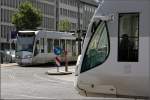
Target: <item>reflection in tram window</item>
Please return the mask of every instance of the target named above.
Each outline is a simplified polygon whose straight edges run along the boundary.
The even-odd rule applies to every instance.
[[[119,38],[118,53],[118,61],[129,62],[137,62],[138,60],[138,47],[139,43],[138,45],[139,41],[139,14],[137,13],[132,13],[130,14],[126,13],[128,14],[121,13],[120,15],[119,13]]]
[[[107,56],[108,58],[109,50],[109,45],[108,32],[106,27],[106,23],[105,22],[101,22],[98,26],[94,32],[94,34],[91,39],[88,46],[87,50],[84,57],[81,69],[81,72],[84,72],[95,67],[96,66],[101,64],[105,61],[106,61]]]

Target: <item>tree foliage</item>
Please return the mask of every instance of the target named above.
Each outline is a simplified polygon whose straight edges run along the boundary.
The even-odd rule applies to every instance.
[[[59,31],[70,31],[71,25],[71,23],[66,19],[62,20],[59,22]]]
[[[25,2],[20,5],[18,10],[19,10],[17,13],[12,16],[12,22],[16,27],[17,30],[30,29],[35,29],[39,26],[41,25],[42,21],[42,15],[40,11],[34,7],[32,5],[30,2]]]

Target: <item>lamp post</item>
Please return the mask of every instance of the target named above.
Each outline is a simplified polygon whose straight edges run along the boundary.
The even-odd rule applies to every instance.
[[[81,53],[81,42],[80,38],[81,40],[81,35],[80,22],[80,0],[77,0],[77,4],[78,12],[77,14],[78,18],[78,25],[77,29],[78,41],[78,55],[82,54]]]

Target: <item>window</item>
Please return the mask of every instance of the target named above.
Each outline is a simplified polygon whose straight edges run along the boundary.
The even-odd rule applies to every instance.
[[[37,40],[35,46],[34,56],[37,56],[35,55],[39,54],[40,49],[39,44],[39,40]]]
[[[63,51],[65,51],[65,40],[63,39],[61,40],[60,41],[60,45],[62,46],[60,46]]]
[[[16,44],[17,42],[17,46],[16,51],[20,52],[18,51],[24,51],[33,52],[33,48],[34,38],[35,38],[34,33],[29,33],[31,34],[18,34],[17,40]]]
[[[119,31],[117,32],[119,32],[118,41],[118,61],[123,62],[138,62],[138,55],[139,39],[139,13],[123,13],[119,14],[119,29],[118,27]]]
[[[76,41],[74,39],[72,42],[72,56],[76,56]]]
[[[63,10],[64,9],[60,8],[60,15],[63,15]]]
[[[48,43],[47,47],[48,53],[53,52],[53,40],[51,39],[47,39],[47,43]]]
[[[41,38],[40,41],[41,41],[40,46],[41,44],[41,53],[44,53],[44,38]]]
[[[66,43],[67,47],[67,51],[68,53],[72,53],[72,41],[71,40],[67,40]]]
[[[54,42],[54,48],[59,47],[59,40],[55,39]]]
[[[84,72],[93,68],[103,63],[104,63],[104,60],[105,62],[109,54],[109,48],[110,50],[109,41],[108,32],[106,24],[106,22],[102,21],[98,22],[99,23],[95,22],[94,22],[91,31],[92,29],[91,33],[92,31],[92,36],[86,50],[83,61],[81,69],[81,72]]]

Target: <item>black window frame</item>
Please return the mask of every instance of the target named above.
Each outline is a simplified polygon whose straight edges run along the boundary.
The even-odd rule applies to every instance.
[[[127,12],[123,13],[118,13],[118,46],[117,59],[118,62],[139,62],[139,45],[140,37],[139,39],[140,35],[140,12],[131,12],[125,13]],[[137,35],[136,39],[138,39],[138,43],[137,41],[138,45],[137,47],[138,53],[137,54],[138,56],[136,61],[127,60],[125,61],[119,60],[119,53],[120,39],[121,39],[120,34],[121,34],[120,31],[120,19],[121,15],[123,15],[124,14],[137,14],[138,16],[138,37]],[[136,37],[128,37],[130,38],[134,38]]]
[[[99,20],[99,21],[96,25],[95,29],[97,29],[101,23],[102,22],[106,23],[105,24],[106,29],[107,33],[108,42],[108,46],[109,50],[108,48],[108,53],[104,61],[98,64],[97,64],[94,66],[88,69],[84,70],[82,70],[84,59],[85,61],[85,56],[87,52],[89,46],[94,35],[95,35],[95,31],[92,32],[92,36],[91,37],[89,41],[87,46],[86,47],[85,54],[84,52],[84,57],[82,61],[80,73],[83,73],[97,67],[100,65],[104,64],[107,60],[110,54],[110,48],[111,50],[110,45],[110,37],[108,28],[107,21],[105,21]],[[92,29],[90,30],[92,31]],[[94,23],[94,22],[93,21],[93,23]]]

